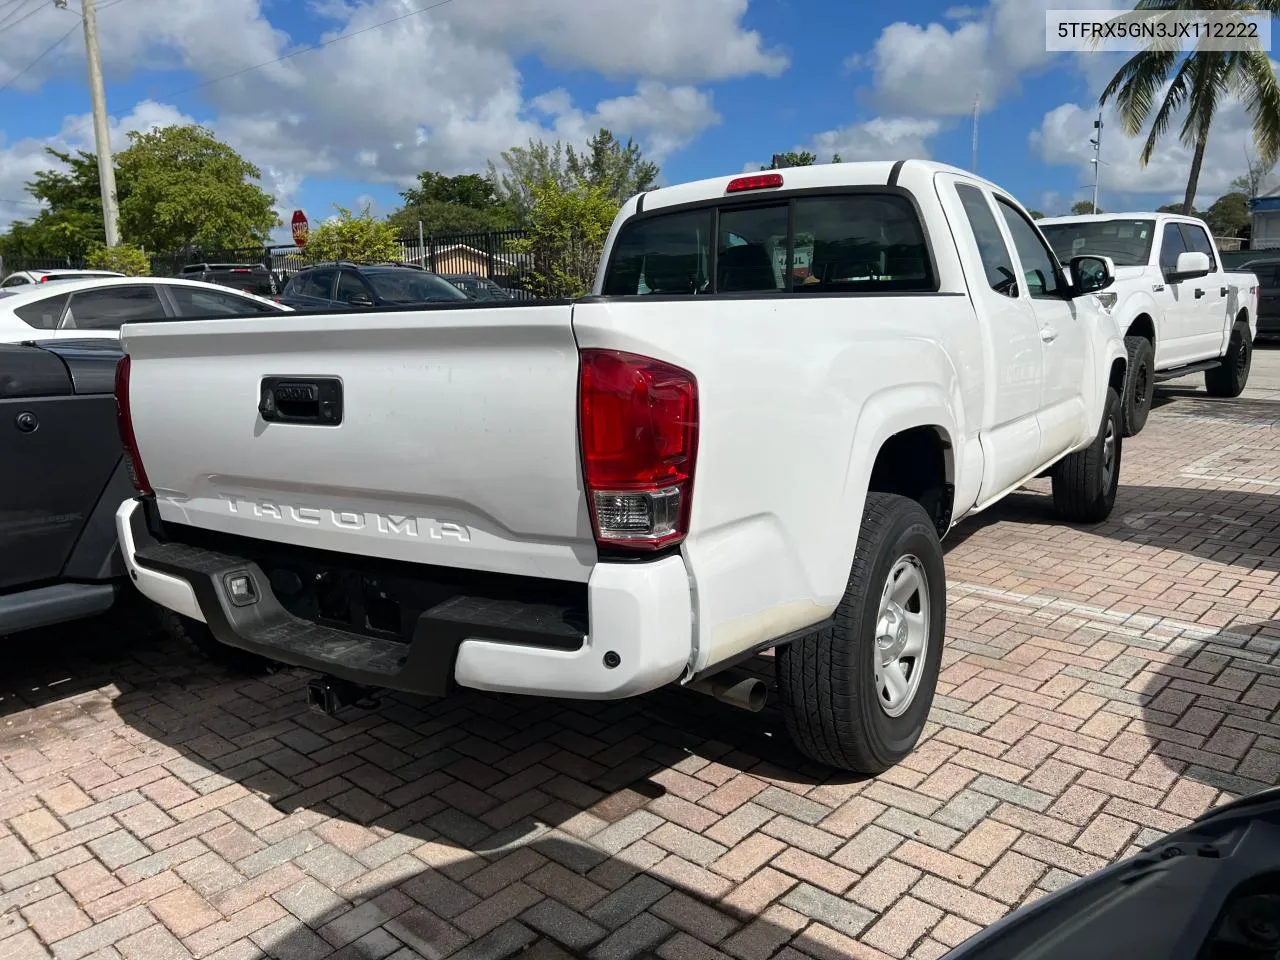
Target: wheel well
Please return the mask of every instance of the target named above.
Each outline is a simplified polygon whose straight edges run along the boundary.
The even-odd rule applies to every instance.
[[[1146,338],[1154,345],[1156,339],[1154,322],[1150,316],[1146,314],[1141,314],[1132,321],[1125,335],[1128,336],[1140,336]]]
[[[1249,321],[1249,316],[1247,308],[1242,308],[1234,321],[1238,324],[1242,323],[1247,325]]]
[[[1122,359],[1116,359],[1113,363],[1109,375],[1109,385],[1114,388],[1119,396],[1124,397],[1124,390],[1126,371],[1126,362]]]
[[[940,427],[920,426],[903,431],[888,438],[881,447],[872,470],[869,486],[871,492],[898,494],[919,502],[934,520],[940,536],[950,527],[954,493],[952,478],[952,448]]]

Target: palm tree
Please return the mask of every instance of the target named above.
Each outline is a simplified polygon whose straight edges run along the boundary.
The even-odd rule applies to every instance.
[[[1234,94],[1242,100],[1251,118],[1253,138],[1261,160],[1273,163],[1280,155],[1280,90],[1268,53],[1260,48],[1243,51],[1197,51],[1189,53],[1153,47],[1136,54],[1124,64],[1099,97],[1100,107],[1114,98],[1123,127],[1130,137],[1140,133],[1151,115],[1158,93],[1169,84],[1153,120],[1140,159],[1144,167],[1149,161],[1158,142],[1179,110],[1187,112],[1179,134],[1180,142],[1194,150],[1183,206],[1184,214],[1192,210],[1212,120],[1224,96]],[[1134,11],[1254,11],[1269,13],[1280,12],[1280,0],[1137,0]]]

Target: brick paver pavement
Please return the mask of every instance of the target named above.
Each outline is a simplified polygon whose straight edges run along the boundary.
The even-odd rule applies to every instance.
[[[669,692],[622,704],[559,703],[470,695],[437,702],[393,698],[333,720],[305,711],[301,677],[290,671],[255,679],[228,677],[152,639],[75,626],[7,644],[0,707],[0,960],[108,958],[445,958],[661,957],[665,960],[937,956],[1010,910],[1126,854],[1228,798],[1274,784],[1280,771],[1279,585],[1280,401],[1265,393],[1229,406],[1184,397],[1156,411],[1145,433],[1126,445],[1121,500],[1110,523],[1085,531],[1056,524],[1043,495],[1023,495],[959,529],[948,545],[950,632],[938,697],[925,740],[901,767],[868,781],[797,763],[775,714],[744,715],[693,694]]]

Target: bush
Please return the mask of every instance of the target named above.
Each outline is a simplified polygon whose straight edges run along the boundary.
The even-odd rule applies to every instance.
[[[528,219],[527,236],[512,244],[517,253],[529,254],[532,263],[527,285],[539,296],[550,298],[574,298],[586,295],[590,290],[608,233],[619,208],[618,203],[603,186],[592,186],[582,183],[567,188],[549,179],[531,187],[532,205]]]
[[[122,244],[111,248],[100,245],[91,250],[87,258],[87,266],[92,269],[109,270],[136,277],[150,276],[151,272],[150,260],[143,250],[135,246],[127,244]]]
[[[303,258],[311,262],[346,260],[358,262],[399,261],[402,254],[397,229],[393,224],[375,218],[367,206],[358,214],[335,204],[338,215],[317,225],[311,232],[302,251]]]

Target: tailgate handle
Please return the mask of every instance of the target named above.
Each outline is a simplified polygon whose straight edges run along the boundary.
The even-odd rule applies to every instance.
[[[335,426],[341,423],[343,415],[342,381],[334,377],[277,377],[263,377],[261,384],[258,411],[263,420],[269,422]]]

